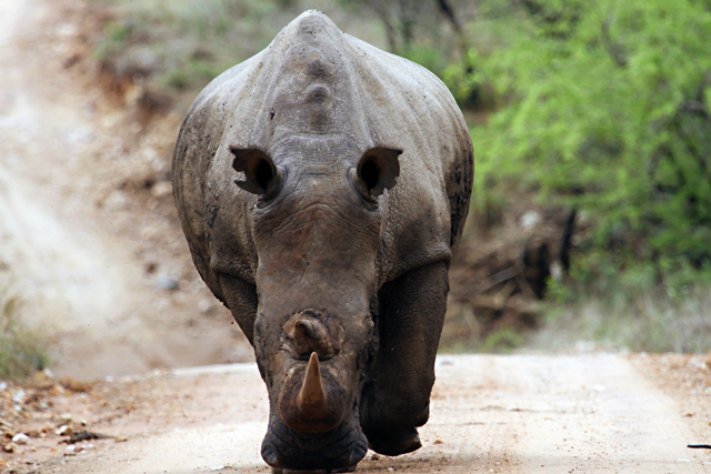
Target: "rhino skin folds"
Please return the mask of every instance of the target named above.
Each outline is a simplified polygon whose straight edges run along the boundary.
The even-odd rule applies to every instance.
[[[421,447],[416,428],[427,422],[435,359],[446,303],[451,248],[460,238],[467,214],[473,175],[472,145],[463,117],[447,88],[429,71],[403,58],[392,55],[344,33],[323,13],[308,10],[289,23],[265,50],[221,74],[199,94],[183,123],[174,151],[173,188],[180,219],[196,268],[212,292],[227,306],[253,346],[258,365],[269,392],[270,418],[262,449],[263,459],[276,469],[347,469],[356,465],[369,447],[388,456],[405,453]]]

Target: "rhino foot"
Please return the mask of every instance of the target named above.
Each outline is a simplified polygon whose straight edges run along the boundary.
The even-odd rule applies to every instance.
[[[268,432],[262,444],[262,457],[273,469],[273,473],[285,474],[296,473],[323,473],[352,472],[357,464],[365,455],[367,451],[367,445],[365,437],[357,425],[344,424],[329,432],[320,434],[309,434],[296,432],[280,422],[270,424]]]
[[[380,431],[372,433],[367,433],[368,440],[370,449],[378,453],[389,456],[395,456],[408,453],[417,450],[422,446],[417,430],[414,428],[400,432],[384,432]]]
[[[272,468],[272,474],[332,474],[354,472],[356,469],[356,465],[348,467],[330,470],[293,470],[281,468]]]

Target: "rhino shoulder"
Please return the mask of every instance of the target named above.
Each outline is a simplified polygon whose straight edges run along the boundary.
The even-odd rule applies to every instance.
[[[436,260],[449,260],[452,246],[459,240],[466,218],[472,186],[473,168],[473,150],[468,128],[459,107],[448,89],[438,77],[425,68],[406,59],[381,50],[354,37],[348,37],[355,74],[359,76],[364,98],[368,103],[364,108],[370,111],[366,117],[373,140],[403,148],[400,177],[390,196],[390,207],[383,235],[383,278],[388,281],[412,269]]]
[[[201,276],[218,299],[223,300],[218,280],[210,269],[211,259],[208,234],[211,209],[206,190],[207,175],[222,141],[224,130],[227,125],[226,117],[234,106],[235,99],[239,100],[248,88],[250,77],[258,70],[261,57],[261,53],[224,72],[210,82],[192,104],[182,125],[174,148],[172,168],[173,193],[181,224],[186,237],[193,261]]]

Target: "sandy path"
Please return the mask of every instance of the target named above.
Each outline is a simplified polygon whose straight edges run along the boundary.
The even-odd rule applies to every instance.
[[[109,375],[134,374],[157,368],[247,360],[252,356],[243,339],[231,326],[231,318],[199,282],[175,218],[153,210],[145,196],[119,190],[121,176],[143,173],[147,163],[164,163],[150,145],[129,147],[123,134],[136,124],[129,121],[130,111],[108,105],[101,89],[95,86],[89,90],[66,68],[67,61],[90,55],[70,50],[80,33],[72,18],[65,18],[64,3],[41,0],[1,0],[0,9],[0,109],[0,306],[12,297],[21,302],[18,316],[30,329],[43,336],[56,372],[84,380]],[[162,196],[169,210],[170,190]],[[140,130],[141,137],[150,136],[150,130]],[[164,287],[161,280],[179,288]]]
[[[494,356],[490,355],[440,356],[437,366],[438,377],[433,397],[431,421],[420,431],[424,447],[416,453],[396,458],[368,454],[357,470],[362,473],[392,472],[423,473],[520,472],[591,472],[698,473],[711,471],[711,452],[687,449],[686,444],[703,442],[690,427],[682,407],[658,390],[633,367],[624,356],[599,354],[568,356]],[[259,457],[260,442],[266,426],[267,406],[265,389],[253,364],[181,370],[124,385],[122,391],[142,394],[130,398],[133,409],[126,417],[93,426],[99,432],[128,437],[127,442],[100,441],[76,456],[56,456],[33,466],[43,472],[63,473],[270,472]]]
[[[141,274],[124,263],[131,261],[123,245],[114,245],[115,239],[101,231],[91,219],[91,197],[61,188],[66,186],[55,173],[69,172],[94,138],[89,116],[82,114],[82,103],[73,103],[73,95],[50,96],[56,85],[45,86],[29,73],[35,65],[31,56],[24,67],[6,68],[0,79],[1,100],[0,135],[3,165],[0,169],[0,227],[3,238],[2,254],[12,272],[8,279],[23,302],[22,318],[30,328],[50,338],[54,357],[61,371],[66,361],[71,361],[71,374],[87,377],[104,375],[116,356],[97,349],[103,344],[123,346],[119,371],[140,372],[150,368],[140,347],[154,335],[138,327],[138,321],[133,316],[142,294],[137,284]],[[21,67],[23,58],[33,54],[25,28],[42,20],[48,13],[42,2],[2,1],[0,16],[3,20],[3,46],[0,62]],[[91,348],[92,356],[87,356],[87,348]],[[75,176],[79,181],[87,176]]]

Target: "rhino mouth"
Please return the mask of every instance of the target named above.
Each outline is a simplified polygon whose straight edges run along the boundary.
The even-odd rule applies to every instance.
[[[357,368],[363,364],[364,349],[357,350],[356,338],[347,340],[343,320],[323,309],[304,309],[284,318],[277,357],[270,358],[265,371],[272,375],[266,379],[270,392],[271,411],[269,427],[262,444],[261,454],[265,462],[277,470],[320,471],[340,471],[352,469],[366,455],[368,443],[360,425],[358,406],[360,378]],[[369,316],[363,319],[363,334],[372,329]],[[351,324],[358,319],[352,318],[347,320]],[[278,381],[270,385],[269,379]]]
[[[296,432],[281,422],[277,420],[270,423],[268,431],[262,443],[261,454],[265,462],[274,468],[281,468],[297,470],[351,470],[366,454],[368,447],[367,441],[358,423],[345,422],[332,430],[324,433],[308,433]]]

